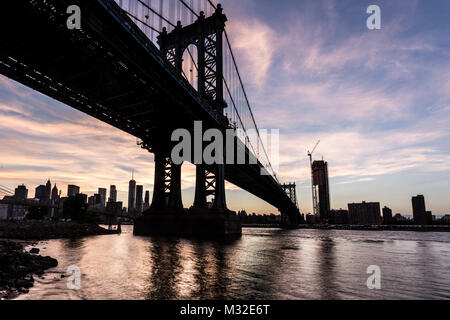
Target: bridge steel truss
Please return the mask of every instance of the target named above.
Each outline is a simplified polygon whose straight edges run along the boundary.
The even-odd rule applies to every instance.
[[[214,14],[207,19],[202,11],[198,18],[193,24],[183,27],[179,21],[173,31],[168,33],[166,27],[158,37],[158,42],[162,55],[166,57],[167,61],[174,67],[178,74],[182,74],[183,55],[190,45],[194,45],[197,47],[198,79],[198,92],[201,98],[207,101],[219,117],[223,117],[224,122],[228,120],[223,116],[226,105],[223,98],[223,50],[222,46],[223,40],[223,35],[227,18],[223,13],[222,7],[219,4]],[[194,206],[196,208],[207,208],[207,197],[212,196],[214,200],[213,205],[213,209],[226,210],[225,187],[225,173],[223,164],[213,165],[215,166],[196,165],[196,188]]]
[[[181,209],[181,167],[171,163],[168,157],[174,145],[171,141],[171,133],[178,128],[192,129],[194,121],[202,120],[204,130],[215,128],[223,132],[231,127],[223,112],[226,105],[223,100],[222,63],[221,59],[222,45],[221,37],[226,19],[219,6],[212,17],[201,17],[193,25],[177,28],[159,38],[164,56],[122,9],[113,0],[16,0],[3,2],[0,14],[0,73],[31,88],[126,132],[142,140],[142,147],[155,154],[155,186],[153,204],[155,208]],[[198,166],[197,175],[195,205],[204,208],[207,195],[215,196],[215,208],[226,209],[224,180],[228,181],[275,206],[295,225],[298,221],[299,212],[297,207],[286,194],[273,175],[261,175],[262,165],[258,160],[258,164]],[[198,93],[180,74],[180,56],[188,43],[198,45],[200,77]],[[82,30],[68,30],[66,26],[67,6],[76,4],[82,7]],[[252,156],[251,151],[238,140],[248,157]],[[196,26],[200,29],[200,34],[192,29]]]

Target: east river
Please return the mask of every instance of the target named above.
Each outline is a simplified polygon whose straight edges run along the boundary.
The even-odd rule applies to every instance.
[[[306,230],[244,229],[242,239],[226,243],[139,237],[132,236],[132,226],[123,226],[123,233],[119,235],[96,236],[73,240],[66,239],[43,241],[37,244],[41,254],[56,258],[59,262],[59,267],[47,271],[43,278],[35,277],[35,284],[28,294],[20,295],[18,299],[182,299],[273,299],[277,300],[326,299],[450,299],[450,233],[442,233]],[[378,266],[380,271],[380,289],[368,289],[368,266]],[[73,290],[73,278],[66,273],[69,266],[77,266],[81,273],[79,290]]]

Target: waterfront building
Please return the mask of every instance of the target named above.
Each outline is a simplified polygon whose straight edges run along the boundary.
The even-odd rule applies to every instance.
[[[382,222],[381,214],[380,203],[376,202],[364,202],[360,203],[356,203],[348,204],[349,224],[354,225],[380,225]]]
[[[145,197],[143,211],[145,211],[149,209],[150,207],[150,193],[147,189],[147,191],[145,191]]]
[[[397,224],[401,223],[405,223],[408,222],[408,219],[400,214],[401,213],[397,213],[393,218],[393,222]]]
[[[348,211],[343,209],[338,209],[340,210],[331,210],[329,216],[329,223],[332,224],[339,225],[343,225],[348,224]]]
[[[136,204],[135,206],[136,212],[141,213],[142,213],[143,209],[143,187],[142,185],[138,185],[136,188]]]
[[[108,202],[116,202],[117,200],[117,190],[115,185],[111,185],[110,188],[110,196],[108,200]]]
[[[105,188],[99,188],[98,190],[98,194],[100,199],[99,200],[100,204],[104,207],[106,207],[106,201],[107,193],[107,189]]]
[[[392,211],[391,209],[385,206],[382,211],[383,213],[383,223],[386,225],[392,224],[393,220]]]
[[[318,219],[315,215],[308,213],[306,216],[305,221],[306,219],[306,223],[312,225],[312,224],[316,224]]]
[[[445,224],[450,224],[450,214],[448,214],[444,215],[441,219],[441,222]]]
[[[412,197],[412,201],[413,213],[414,224],[419,225],[424,225],[428,224],[427,214],[426,209],[425,203],[425,199],[423,195],[417,195],[419,196]]]
[[[314,161],[312,165],[313,183],[313,189],[314,193],[318,200],[317,207],[317,211],[319,215],[321,221],[328,221],[329,217],[330,209],[329,181],[328,172],[328,163],[322,160],[320,161]]]
[[[131,212],[135,210],[136,202],[136,182],[134,179],[134,170],[133,173],[132,178],[129,182],[128,202],[128,212]]]
[[[426,220],[428,225],[432,225],[434,220],[435,220],[435,217],[433,216],[431,211],[426,211]]]

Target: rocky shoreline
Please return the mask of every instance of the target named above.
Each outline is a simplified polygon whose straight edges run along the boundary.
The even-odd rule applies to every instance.
[[[58,261],[50,257],[45,257],[39,256],[39,249],[33,248],[28,252],[25,251],[23,245],[16,241],[4,240],[0,240],[0,299],[10,299],[16,297],[20,294],[28,293],[29,288],[33,287],[34,281],[33,275],[42,276],[45,270],[58,266]],[[77,238],[87,236],[117,234],[117,230],[107,230],[95,224],[85,224],[73,222],[45,221],[0,221],[0,239],[29,240],[33,240],[37,241],[42,240],[66,238]]]
[[[45,221],[0,221],[0,238],[7,239],[30,240],[41,240],[65,238],[75,238],[96,235],[101,235],[116,234],[117,230],[107,230],[95,224],[84,224],[73,222]]]
[[[15,297],[20,294],[27,293],[34,283],[33,275],[42,276],[45,270],[58,266],[58,261],[50,257],[44,257],[37,255],[39,253],[39,249],[34,248],[27,252],[23,249],[23,245],[19,243],[8,241],[0,241],[0,299],[10,299]]]

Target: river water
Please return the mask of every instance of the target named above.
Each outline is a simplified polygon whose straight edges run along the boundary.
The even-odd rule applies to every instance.
[[[242,239],[227,243],[149,238],[132,236],[132,226],[123,226],[123,234],[91,237],[75,240],[62,239],[39,242],[36,246],[41,249],[41,255],[48,255],[59,260],[59,266],[48,271],[42,279],[35,276],[35,285],[27,295],[21,295],[18,299],[190,299],[198,300],[207,299],[428,299],[450,299],[450,233],[382,232],[360,231],[285,230],[271,229],[244,229]],[[367,285],[367,270],[368,266],[378,266],[381,271],[381,289],[370,290]],[[80,290],[68,290],[68,282],[73,283],[70,277],[62,277],[72,265],[79,267],[81,272]]]

